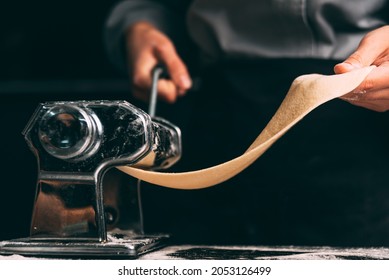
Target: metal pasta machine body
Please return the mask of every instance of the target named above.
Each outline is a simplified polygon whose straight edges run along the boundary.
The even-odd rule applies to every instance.
[[[139,181],[127,175],[123,176],[114,166],[129,165],[152,169],[160,169],[169,167],[179,159],[181,154],[181,137],[179,129],[164,119],[152,117],[140,109],[125,101],[101,101],[48,102],[40,104],[23,132],[25,139],[38,160],[38,173],[36,193],[29,237],[20,239],[0,242],[0,254],[18,254],[32,256],[45,256],[93,258],[110,257],[134,257],[164,245],[167,235],[145,235],[143,231],[143,221],[141,205]]]

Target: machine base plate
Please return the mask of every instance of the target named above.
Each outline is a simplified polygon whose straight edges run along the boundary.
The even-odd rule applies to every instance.
[[[133,235],[127,236],[123,234],[118,234],[108,234],[108,242],[102,242],[87,240],[62,240],[45,238],[23,238],[0,242],[0,254],[5,255],[16,255],[40,257],[61,258],[94,259],[117,259],[136,258],[141,255],[165,246],[169,237],[168,235]]]

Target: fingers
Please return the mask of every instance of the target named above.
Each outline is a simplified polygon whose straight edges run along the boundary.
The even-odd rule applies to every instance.
[[[144,91],[150,88],[151,87],[152,79],[151,74],[152,70],[155,66],[157,64],[157,60],[153,56],[150,51],[147,51],[147,50],[138,55],[138,57],[133,61],[132,70],[133,74],[132,75],[132,83],[135,88],[139,90]]]
[[[367,34],[362,40],[356,51],[352,54],[343,62],[335,65],[334,70],[335,74],[340,74],[348,72],[358,68],[374,65],[377,66],[357,88],[352,92],[340,98],[347,101],[352,104],[380,112],[387,111],[389,108],[389,45],[386,38],[389,36],[389,26],[384,26],[373,31]]]
[[[353,70],[358,68],[362,68],[364,64],[363,63],[362,58],[359,52],[357,51],[351,55],[343,62],[336,65],[335,64],[334,71],[337,74],[342,74]]]
[[[383,112],[389,110],[389,88],[375,91],[358,91],[360,92],[354,91],[339,98],[344,100],[354,105],[362,107],[373,110],[379,112]]]
[[[389,35],[389,27],[387,26],[375,30],[367,34],[361,41],[356,51],[352,54],[343,62],[335,65],[334,70],[335,74],[339,74],[351,71],[355,69],[367,66],[374,65],[381,65],[380,61],[382,61],[382,57],[388,49],[385,38]]]
[[[355,91],[357,92],[362,91],[367,91],[365,92],[374,91],[378,91],[389,88],[389,62],[385,62],[385,63],[373,69],[367,77]]]
[[[185,65],[179,57],[173,45],[169,42],[165,42],[165,44],[157,46],[155,50],[156,54],[160,61],[162,61],[166,66],[170,76],[175,85],[176,85],[178,94],[182,95],[192,86],[192,82],[189,75],[188,71]]]
[[[340,98],[354,105],[378,112],[384,112],[389,110],[389,100],[380,100],[379,102],[367,100],[361,100],[363,101],[355,100],[350,100],[342,98]]]
[[[160,99],[168,103],[174,103],[177,99],[178,94],[177,89],[174,83],[170,80],[160,79],[158,82],[157,87],[158,95],[159,99]],[[150,93],[151,89],[149,88],[145,89],[134,87],[133,90],[133,96],[136,98],[145,102],[148,102],[150,97]]]
[[[361,85],[352,92],[347,94],[340,98],[354,105],[362,107],[379,112],[384,112],[389,110],[389,87],[388,83],[389,71],[389,67],[378,67],[372,71]]]
[[[381,51],[376,48],[372,48],[369,44],[365,43],[361,43],[361,44],[357,50],[352,54],[343,62],[338,64],[334,66],[334,71],[336,74],[340,74],[348,72],[357,69],[368,66],[373,65],[375,61],[379,56]]]
[[[360,92],[355,91],[351,93],[349,93],[341,97],[341,99],[347,100],[362,101],[372,101],[372,102],[384,100],[389,100],[389,89],[381,89],[383,90],[371,91],[358,91]]]
[[[177,53],[173,44],[168,37],[149,24],[142,23],[137,26],[137,24],[129,29],[127,36],[128,41],[127,44],[128,48],[129,64],[131,68],[133,89],[133,96],[146,102],[149,98],[152,81],[152,71],[157,64],[161,63],[166,66],[171,78],[170,80],[159,80],[158,85],[158,94],[159,98],[170,103],[175,102],[178,96],[182,96],[191,87],[192,83],[187,68]]]
[[[373,69],[364,81],[354,90],[350,93],[344,96],[350,99],[367,99],[376,100],[377,103],[381,100],[389,99],[389,62],[385,62],[380,66]]]

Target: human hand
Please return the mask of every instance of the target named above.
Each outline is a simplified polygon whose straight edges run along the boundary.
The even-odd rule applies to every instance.
[[[129,65],[132,75],[133,96],[144,101],[148,101],[152,82],[152,69],[158,64],[163,64],[166,66],[170,79],[159,79],[157,87],[159,97],[163,100],[170,103],[174,103],[178,96],[182,96],[191,87],[192,82],[187,69],[184,63],[178,55],[172,42],[168,37],[148,22],[138,22],[129,27],[126,33],[126,37]]]
[[[361,85],[352,92],[340,98],[351,103],[352,104],[370,109],[375,111],[382,112],[389,110],[389,34],[389,26],[384,26],[368,33],[361,41],[356,51],[343,62],[334,66],[334,70],[336,74],[346,73],[355,69],[373,65],[377,66],[368,76]]]

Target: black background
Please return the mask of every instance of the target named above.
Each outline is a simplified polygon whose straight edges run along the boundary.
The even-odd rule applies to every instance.
[[[117,75],[106,58],[102,42],[102,29],[107,16],[115,1],[48,1],[44,0],[39,2],[23,1],[2,1],[0,15],[1,43],[0,47],[1,55],[1,80],[16,79],[89,79],[111,78]]]
[[[1,153],[2,157],[0,207],[0,240],[28,236],[37,173],[35,159],[22,137],[22,131],[39,103],[51,100],[71,100],[103,98],[123,98],[129,95],[129,87],[126,83],[126,76],[117,72],[108,61],[103,44],[103,25],[110,10],[116,1],[1,1],[0,8],[0,91],[1,104],[0,117],[3,123],[1,135]],[[113,92],[101,88],[101,84],[117,84],[119,80],[120,89]]]

